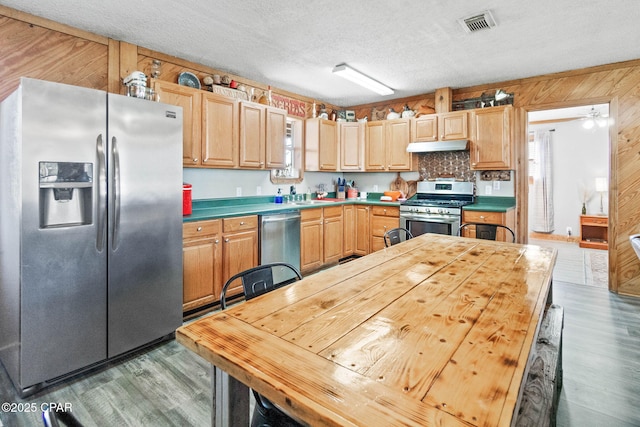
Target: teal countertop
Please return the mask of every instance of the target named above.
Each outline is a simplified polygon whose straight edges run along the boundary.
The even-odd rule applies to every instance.
[[[505,212],[516,207],[516,201],[515,197],[503,197],[481,196],[477,196],[474,204],[464,206],[464,210],[473,211],[501,212]]]
[[[390,206],[399,206],[400,202],[383,202],[379,200],[382,194],[369,194],[368,199],[336,199],[330,198],[330,201],[316,201],[315,198],[313,203],[286,203],[278,204],[274,203],[274,196],[258,196],[237,198],[193,200],[192,205],[192,214],[183,216],[183,222],[188,222],[248,215],[255,215],[274,214],[294,210],[306,209],[349,204],[360,204]]]

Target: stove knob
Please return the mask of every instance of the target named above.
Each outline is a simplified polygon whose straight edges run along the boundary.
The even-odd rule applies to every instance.
[[[438,213],[441,214],[442,214],[446,213],[445,209],[438,209]]]

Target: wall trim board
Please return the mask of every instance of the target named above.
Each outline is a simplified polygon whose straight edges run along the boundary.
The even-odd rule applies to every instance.
[[[47,19],[23,12],[4,6],[0,5],[0,14],[10,18],[66,34],[88,40],[105,45],[109,45],[109,39],[106,37],[98,35]]]

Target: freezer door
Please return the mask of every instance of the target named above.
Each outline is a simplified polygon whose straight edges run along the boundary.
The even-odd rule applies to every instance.
[[[22,79],[22,125],[14,143],[19,144],[21,135],[21,224],[15,224],[21,228],[20,298],[21,340],[19,385],[25,388],[106,359],[106,247],[102,251],[98,246],[100,212],[104,206],[99,193],[104,190],[103,183],[98,182],[98,145],[106,136],[106,92],[30,79]],[[48,226],[41,218],[51,189],[40,187],[42,163],[72,162],[91,165],[92,185],[82,191],[91,191],[87,198],[87,216],[82,224],[75,221]],[[60,200],[60,205],[69,205]]]
[[[109,183],[108,282],[108,356],[112,357],[146,344],[173,332],[182,322],[182,108],[140,99],[108,94]]]

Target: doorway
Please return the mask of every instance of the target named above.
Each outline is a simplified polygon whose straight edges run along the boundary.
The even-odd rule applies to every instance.
[[[581,231],[586,220],[593,216],[595,221],[606,222],[608,210],[609,166],[609,104],[591,104],[582,106],[528,112],[528,144],[527,148],[528,172],[528,233],[530,243],[556,247],[558,251],[558,260],[554,278],[558,280],[601,287],[608,287],[608,258],[605,229],[603,235],[598,235],[606,242],[600,242],[587,248],[581,242]]]

